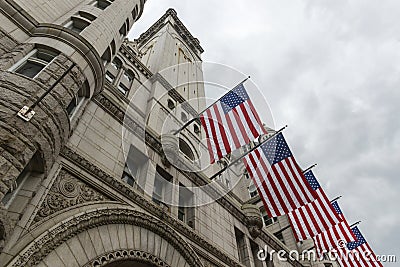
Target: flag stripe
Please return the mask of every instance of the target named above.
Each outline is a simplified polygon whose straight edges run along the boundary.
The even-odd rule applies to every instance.
[[[222,124],[223,126],[228,128],[230,133],[232,133],[232,138],[229,138],[228,140],[230,144],[231,148],[239,147],[241,146],[235,129],[233,126],[229,116],[226,116],[223,112],[222,105],[219,103],[215,105],[217,107],[220,114],[224,114],[221,116]]]
[[[208,147],[208,151],[210,156],[210,162],[213,163],[214,163],[215,159],[214,156],[216,153],[216,148],[214,143],[212,142],[211,144],[210,136],[210,132],[208,132],[212,129],[209,127],[205,127],[206,138]],[[204,116],[200,116],[200,119],[202,123],[202,125],[209,125],[208,121],[208,117],[207,120]]]
[[[263,125],[259,116],[257,112],[256,111],[256,110],[251,101],[248,101],[247,104],[248,104],[252,114],[253,114],[257,123],[257,127],[262,128],[257,130],[261,130],[265,135],[267,132],[264,127],[261,126]]]
[[[218,126],[216,128],[218,136],[221,136],[222,138],[221,151],[224,155],[231,153],[230,146],[229,142],[222,125],[222,121],[221,116],[218,109],[217,105],[214,105],[212,110],[211,108],[210,110],[217,119],[217,121],[215,122]]]

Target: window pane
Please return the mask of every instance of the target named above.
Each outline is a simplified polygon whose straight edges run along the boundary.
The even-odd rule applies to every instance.
[[[24,64],[24,65],[19,68],[16,72],[23,75],[28,77],[33,78],[44,68],[44,65],[41,64],[36,62],[28,61]]]
[[[125,85],[124,86],[121,82],[118,86],[119,91],[125,95],[127,94],[128,90],[128,89]]]
[[[66,110],[67,110],[68,115],[71,117],[76,107],[77,107],[76,98],[74,97],[71,101]]]
[[[113,83],[114,79],[115,79],[113,75],[111,73],[107,72],[106,73],[106,80],[110,82],[111,83]]]

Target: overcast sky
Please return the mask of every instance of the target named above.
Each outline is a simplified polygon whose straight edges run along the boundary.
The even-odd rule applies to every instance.
[[[304,167],[318,163],[314,171],[328,195],[333,198],[339,195],[344,196],[339,202],[350,223],[361,220],[360,229],[377,254],[395,254],[400,261],[399,229],[400,225],[400,179],[399,175],[400,163],[400,19],[400,0],[375,1],[369,0],[259,0],[244,1],[234,0],[189,0],[148,0],[142,17],[130,33],[130,38],[135,38],[163,15],[169,7],[175,8],[179,17],[195,37],[199,38],[204,49],[203,60],[224,63],[252,76],[252,80],[259,86],[271,107],[276,126],[289,125],[285,135],[300,165]]]

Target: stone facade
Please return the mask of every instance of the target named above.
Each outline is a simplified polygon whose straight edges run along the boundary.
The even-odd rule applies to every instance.
[[[0,266],[172,266],[255,266],[311,266],[309,260],[280,259],[275,253],[269,261],[258,261],[257,254],[260,249],[291,251],[311,247],[312,243],[296,244],[286,217],[272,219],[271,225],[261,216],[262,206],[259,198],[250,196],[247,190],[250,181],[243,172],[243,166],[236,166],[231,174],[240,182],[230,188],[223,181],[226,175],[212,183],[209,177],[220,169],[218,163],[200,171],[202,166],[197,159],[207,154],[199,121],[195,121],[175,138],[170,131],[177,128],[206,106],[201,57],[203,50],[201,46],[179,19],[176,12],[171,9],[135,41],[124,39],[129,30],[142,13],[145,1],[141,0],[30,1],[6,0],[0,3],[0,182]],[[316,262],[312,266],[332,266],[330,262]],[[28,112],[20,111],[26,105]],[[208,189],[197,190],[200,186]]]

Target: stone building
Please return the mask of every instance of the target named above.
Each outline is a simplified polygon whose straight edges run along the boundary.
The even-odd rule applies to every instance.
[[[126,40],[126,35],[143,12],[145,0],[2,0],[0,6],[0,266],[139,266],[311,266],[308,260],[297,260],[287,257],[290,250],[300,251],[311,247],[313,243],[296,244],[286,217],[268,218],[242,166],[238,165],[211,182],[209,177],[221,168],[217,163],[201,171],[200,157],[207,154],[201,141],[204,134],[197,120],[177,135],[171,135],[170,131],[177,128],[205,107],[201,54],[204,50],[179,19],[172,8],[135,41]],[[264,249],[287,252],[283,257],[273,254],[264,261],[257,260],[258,251]],[[321,261],[312,266],[336,266],[328,261]]]

